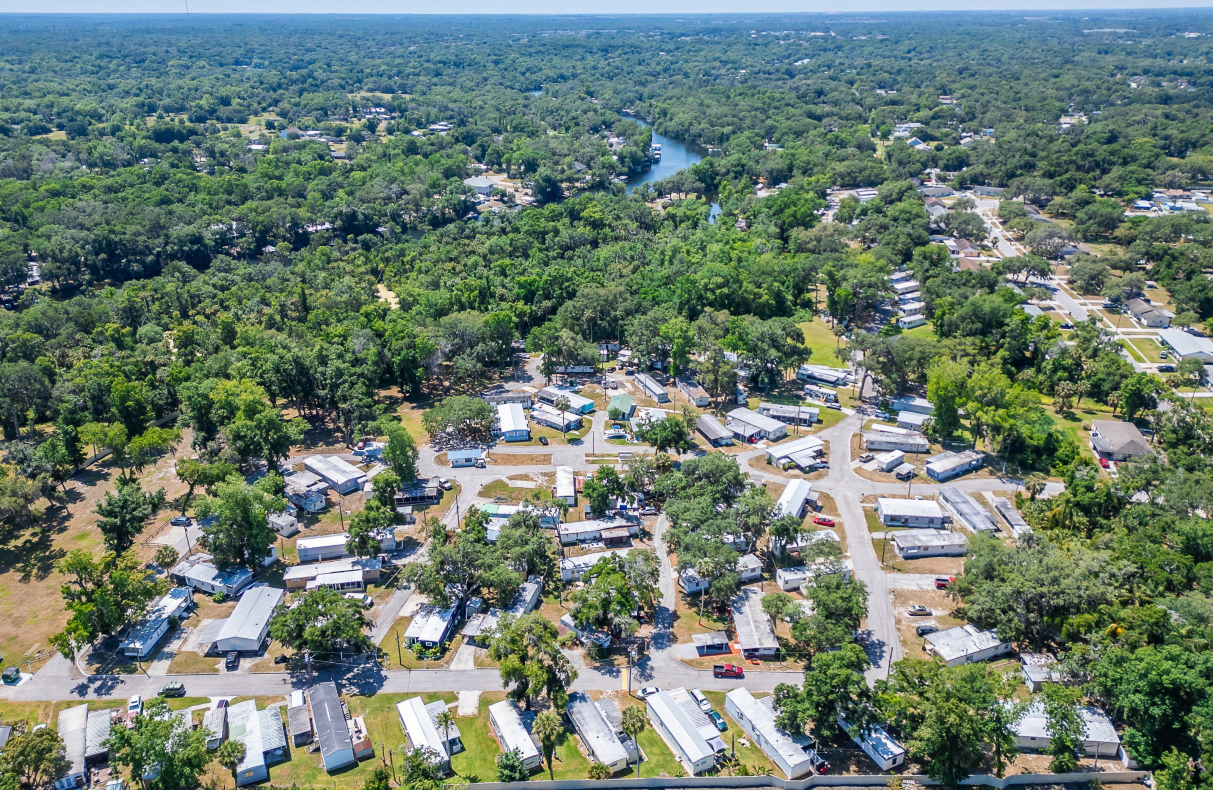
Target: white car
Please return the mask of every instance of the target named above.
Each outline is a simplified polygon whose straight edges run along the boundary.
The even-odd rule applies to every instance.
[[[343,597],[360,602],[364,608],[372,608],[374,601],[370,595],[363,593],[345,593]]]
[[[129,698],[128,705],[128,715],[136,715],[142,712],[143,706],[141,695],[134,695]]]
[[[700,690],[696,689],[691,689],[689,693],[691,697],[697,704],[702,711],[707,712],[712,710],[712,704]]]
[[[637,692],[637,697],[642,700],[654,695],[661,690],[657,687],[644,687]]]

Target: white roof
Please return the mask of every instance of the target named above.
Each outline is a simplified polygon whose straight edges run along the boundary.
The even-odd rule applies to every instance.
[[[738,643],[742,649],[778,648],[778,642],[769,618],[762,608],[763,592],[757,587],[742,587],[730,602]]]
[[[568,400],[571,410],[578,410],[582,409],[588,405],[593,405],[592,399],[587,398],[574,392],[553,387],[546,387],[540,390],[539,395],[545,398],[549,398],[554,402],[562,397]]]
[[[334,481],[339,485],[343,483],[365,477],[365,473],[337,456],[312,456],[304,461],[306,467],[327,478]]]
[[[890,736],[881,725],[872,724],[864,731],[860,731],[856,727],[854,735],[858,735],[860,740],[865,743],[875,752],[887,761],[894,761],[897,756],[905,754],[905,748]],[[843,716],[839,715],[836,720],[850,735],[849,724]]]
[[[962,545],[967,545],[967,537],[958,533],[932,529],[915,529],[913,530],[895,530],[890,533],[893,541],[900,547],[942,547]]]
[[[122,649],[134,647],[141,648],[154,639],[158,639],[165,620],[171,617],[179,617],[192,600],[192,589],[188,587],[175,587],[149,608],[142,619],[131,630],[121,644]]]
[[[714,752],[680,706],[671,696],[669,692],[662,690],[646,699],[650,713],[660,720],[666,732],[675,742],[680,751],[692,762],[713,756]]]
[[[350,557],[331,561],[290,566],[286,568],[283,576],[284,582],[313,579],[323,574],[331,574],[346,571],[358,571],[363,574],[367,570],[377,570],[382,568],[382,560],[378,558],[368,558]]]
[[[744,407],[738,407],[729,412],[727,416],[729,421],[737,421],[756,428],[765,432],[777,432],[787,427],[781,422]]]
[[[824,447],[823,441],[816,436],[808,436],[767,448],[767,454],[777,460],[798,456],[803,453],[812,454]]]
[[[539,752],[523,720],[521,712],[516,702],[508,699],[489,706],[489,712],[496,724],[498,733],[503,742],[502,747],[503,751],[517,750],[520,758],[524,761],[539,756]]]
[[[1084,740],[1100,743],[1119,743],[1120,740],[1110,719],[1101,709],[1093,706],[1084,706],[1078,709],[1084,723]],[[1011,728],[1017,736],[1044,739],[1048,739],[1048,720],[1043,703],[1038,699],[1034,699],[1023,715]]]
[[[257,585],[249,589],[242,595],[238,604],[226,621],[216,640],[220,641],[233,638],[240,638],[256,640],[261,637],[275,610],[285,597],[285,590],[264,585]]]
[[[362,582],[364,578],[362,570],[348,570],[321,574],[306,583],[306,589],[314,589],[320,587]]]
[[[319,549],[333,547],[344,547],[350,538],[347,532],[324,535],[305,537],[297,540],[296,545],[297,550],[310,549]]]
[[[1204,355],[1213,357],[1213,339],[1194,336],[1179,328],[1170,327],[1159,330],[1159,337],[1171,347],[1181,357]]]
[[[581,418],[580,414],[569,411],[562,412],[545,403],[536,403],[532,410],[532,417],[538,420],[541,416],[550,421],[566,425],[576,424]]]
[[[626,556],[631,549],[626,548],[611,550],[587,554],[574,557],[560,559],[559,563],[562,570],[567,569],[571,571],[575,571],[579,569],[583,572],[594,566],[601,559],[614,556]]]
[[[609,765],[628,758],[628,753],[617,736],[615,730],[602,711],[585,693],[576,691],[569,694],[568,711],[577,732],[595,759]]]
[[[932,518],[942,519],[943,515],[937,503],[932,500],[923,500],[884,498],[878,498],[878,509],[883,514],[905,517]]]
[[[926,420],[930,418],[930,415],[908,411],[900,411],[897,418],[898,423],[907,423],[916,428],[920,428]]]
[[[429,748],[442,758],[448,757],[446,743],[435,726],[421,697],[412,697],[397,704],[397,711],[404,731],[413,749]]]
[[[500,429],[502,433],[527,430],[528,426],[521,404],[517,403],[503,403],[497,405],[497,412],[500,424]]]
[[[426,642],[436,642],[440,641],[455,611],[454,607],[439,610],[436,606],[423,606],[413,618],[405,632],[405,638]]]
[[[747,688],[736,688],[726,693],[726,699],[742,712],[762,739],[762,749],[767,752],[773,751],[783,758],[787,765],[794,766],[808,759],[805,748],[813,742],[805,735],[793,736],[776,725],[776,716],[773,709],[774,698],[770,696],[756,700]]]
[[[571,466],[557,466],[555,472],[555,495],[560,498],[575,496],[575,490],[574,471]]]
[[[980,631],[973,625],[964,625],[926,635],[925,639],[939,656],[949,662],[956,659],[992,648],[1003,643],[993,630]]]
[[[812,483],[802,479],[796,479],[788,483],[776,504],[773,516],[775,518],[786,515],[798,516],[802,511],[806,501],[812,489]]]

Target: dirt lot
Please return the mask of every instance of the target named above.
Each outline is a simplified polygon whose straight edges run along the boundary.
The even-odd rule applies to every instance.
[[[909,658],[927,659],[927,655],[922,649],[924,639],[916,635],[915,628],[921,624],[936,624],[941,630],[963,624],[965,622],[951,615],[958,603],[944,592],[937,590],[893,590],[893,604],[897,625],[905,656]],[[911,605],[925,605],[933,612],[930,617],[910,617],[906,612]]]
[[[73,550],[82,549],[99,555],[103,543],[93,511],[107,491],[112,491],[118,471],[105,460],[68,481],[67,505],[50,508],[40,525],[24,532],[4,535],[0,540],[0,621],[7,626],[0,629],[0,653],[6,666],[31,660],[31,668],[36,669],[53,653],[47,639],[62,628],[67,619],[59,589],[64,580],[55,570],[56,564]],[[146,491],[164,488],[169,503],[148,525],[140,539],[149,539],[174,513],[171,503],[186,492],[187,487],[178,480],[173,470],[177,456],[189,453],[190,432],[186,431],[178,450],[163,457],[145,471],[140,480]],[[149,561],[156,547],[143,548],[137,542],[135,549],[141,559]]]

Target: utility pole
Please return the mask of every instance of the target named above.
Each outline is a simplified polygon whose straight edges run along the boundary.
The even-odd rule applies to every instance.
[[[305,654],[304,656],[309,678],[309,686],[313,686],[314,684],[312,659],[310,650],[305,650]]]
[[[398,664],[403,665],[401,654],[400,634],[398,629],[395,633],[397,646],[398,658]]]

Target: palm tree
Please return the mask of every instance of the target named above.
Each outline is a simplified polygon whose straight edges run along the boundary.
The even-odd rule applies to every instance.
[[[560,413],[559,416],[561,426],[562,436],[567,442],[565,415],[571,405],[570,400],[565,396],[560,396],[553,403],[554,408]]]
[[[230,771],[232,775],[234,786],[237,784],[236,771],[240,763],[246,757],[246,747],[244,743],[234,740],[226,740],[219,748],[216,753],[216,759],[222,766]]]
[[[1112,392],[1108,394],[1106,401],[1108,405],[1113,408],[1112,417],[1115,417],[1116,413],[1121,401],[1121,397],[1119,392]]]
[[[553,767],[553,757],[555,748],[559,739],[564,734],[564,727],[560,715],[552,709],[538,713],[533,724],[533,733],[539,737],[544,757],[549,769],[549,778],[554,780]]]
[[[625,709],[622,714],[621,726],[623,730],[636,744],[637,759],[636,766],[636,775],[639,779],[640,750],[637,738],[647,729],[647,718],[644,712],[638,706],[632,706]]]
[[[703,580],[713,580],[721,571],[720,562],[714,557],[703,557],[695,564],[695,571]],[[700,596],[699,617],[698,624],[702,625],[702,613],[705,597],[706,599],[706,589],[700,591]]]
[[[437,725],[442,728],[444,739],[444,749],[449,753],[449,729],[455,725],[455,717],[448,708],[439,713],[436,719]]]
[[[1024,489],[1029,493],[1030,501],[1035,501],[1038,495],[1044,491],[1047,481],[1046,476],[1040,473],[1033,473],[1026,476],[1023,482]]]
[[[1081,407],[1081,401],[1084,396],[1088,394],[1090,387],[1090,383],[1084,379],[1077,382],[1074,386],[1074,393],[1076,397],[1076,408]]]
[[[610,767],[603,763],[596,761],[589,766],[588,773],[588,778],[593,780],[600,781],[605,780],[610,778],[612,773]]]

